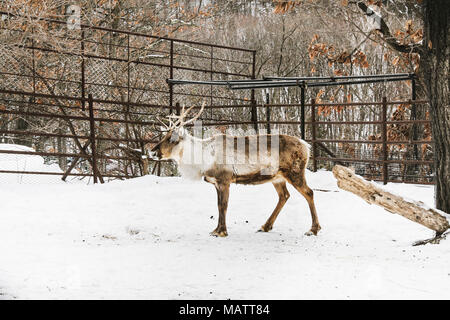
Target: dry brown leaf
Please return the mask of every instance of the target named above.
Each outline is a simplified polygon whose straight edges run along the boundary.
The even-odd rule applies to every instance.
[[[316,100],[320,100],[321,96],[325,93],[324,89],[322,89],[317,93],[316,98]]]
[[[392,63],[395,67],[398,63],[400,59],[398,56],[394,58],[392,62]]]

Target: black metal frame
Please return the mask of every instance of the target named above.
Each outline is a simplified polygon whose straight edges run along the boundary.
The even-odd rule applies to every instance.
[[[232,90],[255,89],[260,89],[280,87],[314,87],[327,86],[348,85],[385,82],[402,81],[415,79],[415,75],[410,73],[402,73],[400,74],[364,75],[365,76],[348,76],[326,77],[263,77],[263,79],[233,80],[222,80],[200,81],[188,80],[168,79],[166,80],[168,84],[177,85],[207,85],[226,86]],[[356,80],[348,80],[350,79],[358,79]]]
[[[415,74],[411,73],[401,73],[399,74],[390,74],[341,76],[321,77],[263,77],[263,79],[233,80],[219,80],[203,81],[183,80],[167,79],[166,81],[171,87],[174,85],[195,85],[226,86],[231,90],[252,90],[252,97],[254,94],[254,89],[260,89],[290,87],[301,87],[301,138],[305,140],[305,103],[306,89],[309,87],[320,87],[337,86],[361,84],[386,82],[390,82],[412,80],[412,99],[415,100]],[[255,114],[256,108],[252,113],[252,118],[257,118]]]

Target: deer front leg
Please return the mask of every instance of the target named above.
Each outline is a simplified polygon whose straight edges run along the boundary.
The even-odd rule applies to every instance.
[[[217,237],[227,237],[226,219],[226,215],[228,203],[229,195],[229,189],[230,185],[226,183],[216,183],[215,185],[217,193],[218,199],[218,206],[219,214],[218,225],[216,229],[210,234]]]

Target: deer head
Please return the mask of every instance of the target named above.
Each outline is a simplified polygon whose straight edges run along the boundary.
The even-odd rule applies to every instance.
[[[170,115],[168,118],[168,124],[160,119],[157,120],[165,127],[161,130],[161,138],[159,142],[150,149],[150,157],[157,160],[173,159],[175,157],[180,156],[181,148],[179,147],[181,142],[185,139],[187,133],[184,127],[187,125],[192,123],[198,119],[202,113],[205,107],[205,101],[196,115],[185,122],[185,118],[194,107],[194,105],[186,110],[184,105],[179,115]]]

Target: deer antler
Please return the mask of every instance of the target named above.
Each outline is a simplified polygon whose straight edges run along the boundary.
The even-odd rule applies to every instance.
[[[182,121],[181,124],[181,126],[195,122],[200,116],[204,110],[206,103],[205,101],[204,101],[199,111],[194,117],[189,120],[185,122]],[[185,113],[187,114],[192,108],[192,107]]]
[[[154,127],[154,131],[155,130],[159,132],[166,132],[170,130],[170,122],[168,126],[163,120],[162,120],[158,117],[156,117],[156,120],[165,128],[161,130],[162,129],[157,129],[155,125]]]
[[[198,119],[204,110],[206,104],[204,101],[198,113],[192,118],[187,121],[184,121],[184,119],[188,114],[194,107],[195,106],[192,106],[186,110],[184,104],[183,106],[179,116],[173,115],[169,116],[169,118],[171,118],[178,119],[174,122],[171,121],[170,128],[171,129],[173,129],[177,127],[182,127],[195,121]]]

